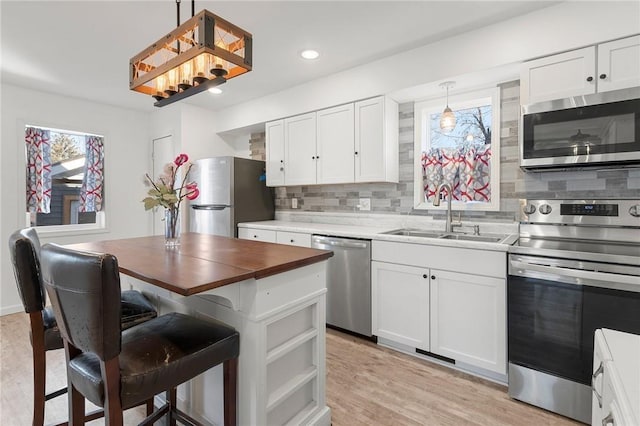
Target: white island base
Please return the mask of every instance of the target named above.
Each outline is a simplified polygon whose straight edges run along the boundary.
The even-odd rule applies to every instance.
[[[331,425],[331,412],[326,404],[325,319],[326,260],[260,279],[251,279],[231,284],[191,296],[185,297],[122,274],[122,288],[130,288],[142,291],[157,307],[159,315],[175,311],[206,318],[215,318],[236,328],[240,335],[240,349],[238,377],[238,424],[244,426],[290,425],[306,424],[325,426]],[[219,365],[178,388],[178,406],[199,421],[215,425],[223,425],[222,365]]]

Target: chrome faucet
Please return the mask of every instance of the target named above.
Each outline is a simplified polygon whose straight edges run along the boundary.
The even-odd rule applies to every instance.
[[[440,194],[443,189],[447,190],[448,198],[448,202],[446,220],[445,232],[450,233],[452,232],[452,217],[451,204],[452,191],[451,186],[445,183],[442,183],[437,187],[434,198],[433,205],[437,207],[440,205]]]

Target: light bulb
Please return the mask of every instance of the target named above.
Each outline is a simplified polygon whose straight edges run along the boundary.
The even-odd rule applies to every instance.
[[[443,112],[440,119],[440,128],[445,132],[451,132],[455,128],[456,124],[456,119],[455,115],[451,109],[447,106]]]
[[[191,61],[187,61],[182,65],[181,70],[181,82],[185,84],[191,84],[192,74],[192,65]]]
[[[159,76],[156,79],[156,90],[158,95],[162,95],[166,89],[167,84],[166,77],[164,74]]]

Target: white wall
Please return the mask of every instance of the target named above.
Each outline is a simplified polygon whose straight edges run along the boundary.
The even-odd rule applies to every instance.
[[[236,154],[235,149],[232,145],[221,139],[215,138],[215,128],[217,113],[195,106],[184,103],[181,106],[181,133],[178,138],[179,142],[180,151],[188,154],[192,160],[217,156],[232,156]]]
[[[493,68],[621,37],[640,32],[640,2],[635,1],[619,2],[576,2],[567,2],[454,37],[443,40],[357,67],[217,112],[217,133],[223,132],[322,108],[391,92],[439,80],[449,79],[456,76]]]
[[[104,205],[108,229],[105,233],[51,237],[41,234],[43,243],[53,241],[61,244],[147,235],[151,232],[150,213],[145,211],[141,201],[145,193],[142,177],[148,169],[150,139],[149,124],[149,114],[66,97],[39,92],[10,85],[2,84],[2,108],[0,142],[1,180],[0,185],[2,197],[0,209],[2,220],[0,227],[0,260],[0,315],[22,310],[15,283],[7,244],[10,234],[17,229],[25,227],[25,177],[24,130],[21,126],[31,124],[100,134],[105,136],[105,184]]]

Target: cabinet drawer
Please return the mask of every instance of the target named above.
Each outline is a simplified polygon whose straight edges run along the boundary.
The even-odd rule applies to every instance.
[[[307,247],[311,247],[311,235],[309,234],[294,232],[290,232],[278,231],[276,237],[276,242],[280,244],[284,244],[298,246]]]
[[[506,278],[506,253],[502,252],[463,248],[403,243],[384,241],[372,241],[372,260],[428,268],[432,268],[502,278]]]
[[[276,231],[270,230],[259,229],[245,228],[240,228],[238,231],[238,238],[247,239],[266,242],[276,243]]]

